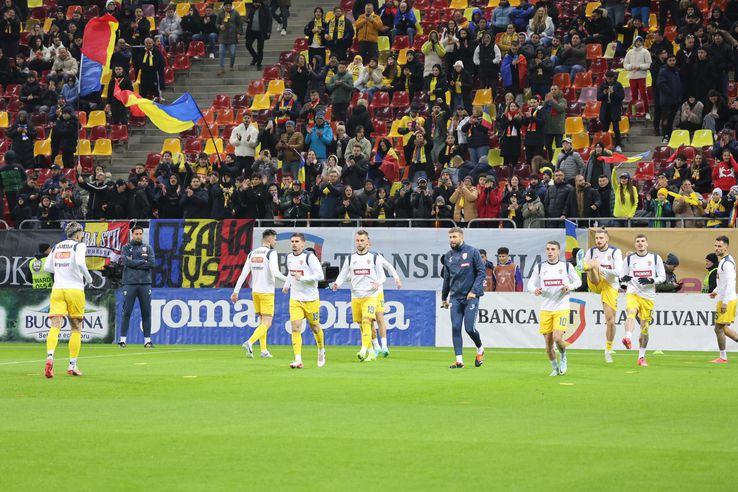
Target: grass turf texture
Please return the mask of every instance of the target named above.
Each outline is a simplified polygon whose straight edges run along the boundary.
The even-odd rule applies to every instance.
[[[738,431],[733,419],[738,401],[738,361],[719,366],[707,363],[713,353],[669,353],[649,356],[650,368],[636,367],[637,352],[619,350],[613,365],[605,366],[601,351],[570,351],[568,375],[549,378],[550,367],[543,351],[489,350],[484,367],[473,368],[473,352],[467,350],[465,370],[447,369],[453,358],[451,349],[392,348],[391,358],[363,364],[355,360],[356,348],[328,348],[328,365],[320,370],[315,365],[315,346],[304,348],[304,370],[290,370],[291,347],[270,347],[275,359],[246,359],[240,347],[163,347],[145,351],[139,347],[84,345],[79,364],[84,376],[78,379],[65,375],[67,359],[57,358],[55,379],[43,379],[44,347],[40,345],[0,344],[0,481],[3,491],[73,488],[79,490],[354,490],[538,490],[555,487],[559,490],[735,490],[731,471],[738,447]],[[67,346],[59,345],[59,356],[66,355]]]

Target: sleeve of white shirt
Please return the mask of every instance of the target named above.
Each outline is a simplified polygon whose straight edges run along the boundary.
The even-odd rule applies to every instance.
[[[246,259],[244,266],[235,286],[233,292],[234,294],[238,295],[250,272],[251,268],[250,255]]]
[[[380,259],[380,261],[381,267],[389,272],[391,277],[395,280],[400,280],[399,274],[397,272],[393,265],[385,258],[381,255],[378,255]]]
[[[77,266],[82,274],[82,275],[85,280],[87,285],[92,284],[92,278],[87,267],[86,262],[86,244],[80,242],[75,248],[75,257]]]
[[[338,276],[335,281],[335,284],[338,289],[341,285],[349,279],[350,271],[350,263],[351,257],[349,256],[344,262]]]
[[[630,273],[630,266],[628,262],[626,257],[622,262],[619,271],[619,277],[624,277],[629,275]]]
[[[527,287],[528,292],[534,293],[537,288],[539,288],[540,279],[539,276],[540,267],[535,265],[528,282]]]
[[[607,277],[613,278],[618,277],[619,272],[621,272],[623,263],[622,253],[620,249],[615,249],[613,255],[613,269],[601,269],[602,273]]]
[[[662,260],[660,256],[656,255],[657,261],[656,259],[655,272],[656,277],[654,279],[654,283],[657,284],[665,282],[666,276],[664,265]]]
[[[52,249],[46,259],[46,261],[44,266],[44,270],[48,273],[54,274],[54,267],[53,260],[54,250]]]
[[[308,263],[310,274],[301,276],[300,282],[309,282],[322,281],[324,277],[322,266],[319,261],[315,255],[312,254],[308,256],[307,264]]]
[[[723,269],[720,275],[724,277],[727,288],[724,290],[722,298],[717,300],[724,302],[722,304],[727,304],[731,299],[732,295],[732,290],[731,286],[735,285],[736,279],[736,268],[734,263],[730,261],[723,261]]]
[[[569,280],[568,288],[573,291],[580,287],[582,283],[581,277],[576,270],[571,264],[567,263],[567,272]]]
[[[269,267],[272,274],[275,278],[280,280],[286,282],[287,278],[280,272],[278,262],[278,255],[275,251],[271,251],[269,255]]]

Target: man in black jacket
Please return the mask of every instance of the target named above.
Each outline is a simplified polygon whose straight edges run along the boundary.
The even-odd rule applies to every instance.
[[[346,164],[342,172],[342,180],[345,185],[349,185],[354,190],[360,190],[365,183],[369,164],[367,160],[362,154],[362,150],[360,144],[354,144],[351,155],[346,158]]]
[[[115,186],[106,196],[105,202],[102,206],[105,216],[104,218],[108,220],[123,219],[128,218],[128,197],[129,193],[126,187],[126,181],[122,179],[118,179],[115,184]]]
[[[584,218],[597,217],[600,204],[600,196],[585,179],[583,175],[577,175],[574,180],[575,186],[569,196],[566,215],[568,217],[577,217]],[[588,223],[583,223],[582,226],[587,227]]]
[[[77,146],[79,127],[79,122],[73,113],[73,109],[69,106],[62,108],[62,117],[58,118],[52,132],[51,139],[51,145],[52,149],[51,160],[53,162],[56,156],[61,153],[64,168],[69,169],[74,168],[74,153]]]
[[[104,218],[104,213],[103,206],[106,197],[109,191],[108,187],[105,182],[105,174],[102,172],[98,172],[93,183],[88,183],[83,179],[82,174],[83,170],[81,165],[77,165],[76,169],[77,177],[77,183],[80,188],[88,192],[89,195],[87,203],[87,209],[86,218],[94,220]]]
[[[267,203],[272,199],[268,193],[267,188],[263,181],[260,173],[254,173],[251,178],[250,186],[242,191],[239,195],[240,206],[237,214],[239,218],[243,218],[262,219],[266,217],[266,211]]]
[[[121,125],[127,125],[128,121],[128,113],[126,108],[123,103],[114,97],[114,92],[117,83],[121,90],[128,90],[133,91],[133,87],[128,72],[121,66],[116,66],[111,80],[108,87],[108,94],[107,101],[110,106],[111,116],[110,124]]]
[[[129,179],[128,183],[128,187],[130,191],[128,203],[128,213],[127,218],[144,219],[149,219],[151,215],[152,206],[147,193],[144,187],[145,181],[134,177]]]
[[[619,127],[622,111],[622,104],[624,97],[624,90],[622,84],[616,80],[616,72],[610,70],[605,73],[605,79],[598,88],[597,96],[597,100],[601,102],[600,113],[600,118],[601,126],[606,132],[612,123],[613,129],[616,153],[621,151],[621,136]]]
[[[254,0],[251,6],[247,11],[245,22],[246,28],[245,45],[252,57],[251,65],[256,65],[257,70],[261,71],[262,67],[264,43],[265,39],[270,39],[272,28],[272,17],[268,8],[264,5],[262,0]],[[253,45],[255,40],[257,44],[257,48],[254,52]]]
[[[144,42],[144,48],[138,58],[134,63],[137,74],[140,73],[140,82],[139,91],[141,95],[146,98],[160,97],[160,88],[164,87],[163,79],[164,75],[165,62],[159,50],[154,47],[154,42],[152,38],[146,38]]]
[[[184,192],[180,200],[180,205],[183,211],[183,219],[204,218],[209,218],[210,211],[208,207],[209,199],[207,191],[202,188],[199,176],[193,176],[190,182],[190,186]]]
[[[565,182],[565,176],[562,171],[558,170],[554,173],[554,182],[547,190],[544,200],[544,206],[546,213],[546,217],[551,218],[565,218],[567,211],[567,205],[569,200],[569,196],[572,192],[572,187]],[[550,228],[559,228],[563,225],[558,221],[549,221],[547,225]]]

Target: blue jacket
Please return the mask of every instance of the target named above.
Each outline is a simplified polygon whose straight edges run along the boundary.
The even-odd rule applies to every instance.
[[[516,28],[516,31],[526,31],[530,20],[534,14],[535,10],[535,6],[531,4],[524,7],[517,7],[512,10],[512,14],[513,22]]]
[[[664,65],[660,70],[656,83],[658,90],[659,102],[663,105],[668,105],[679,106],[682,101],[682,86],[679,69],[675,66],[673,70],[666,65]]]
[[[444,258],[444,280],[442,292],[442,299],[446,300],[449,296],[454,299],[462,298],[466,298],[469,292],[473,292],[478,298],[483,295],[483,284],[486,274],[486,270],[485,265],[478,250],[464,242],[459,248],[448,251]]]
[[[319,128],[316,123],[308,134],[305,140],[305,144],[309,146],[309,149],[313,150],[319,160],[326,160],[328,156],[327,148],[333,142],[333,134],[331,126],[326,121],[323,126]],[[318,131],[322,131],[322,136],[318,137]]]
[[[491,22],[493,26],[499,29],[505,30],[508,24],[512,24],[512,15],[514,8],[509,5],[507,7],[499,6],[493,9]]]
[[[121,255],[123,259],[124,265],[122,284],[126,285],[137,284],[152,284],[152,271],[154,267],[155,260],[155,256],[153,248],[140,242],[131,241],[122,248]]]

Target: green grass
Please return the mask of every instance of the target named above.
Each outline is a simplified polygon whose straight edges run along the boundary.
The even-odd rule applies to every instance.
[[[141,347],[84,346],[80,362],[83,378],[67,377],[65,360],[57,358],[56,379],[43,379],[44,348],[40,345],[0,344],[0,487],[3,491],[61,489],[92,490],[338,490],[588,490],[735,490],[734,466],[738,442],[735,414],[738,407],[738,361],[721,367],[706,363],[713,353],[669,353],[649,356],[650,368],[636,367],[636,353],[620,350],[612,366],[605,366],[600,352],[570,351],[570,373],[563,377],[549,378],[550,367],[542,351],[489,351],[486,366],[453,371],[446,368],[453,358],[450,349],[393,349],[391,358],[363,365],[354,360],[355,348],[328,348],[328,364],[323,370],[315,368],[315,346],[305,347],[306,370],[288,370],[291,347],[270,347],[276,358],[247,360],[239,347],[162,347],[145,352]],[[66,345],[57,351],[66,356]]]

